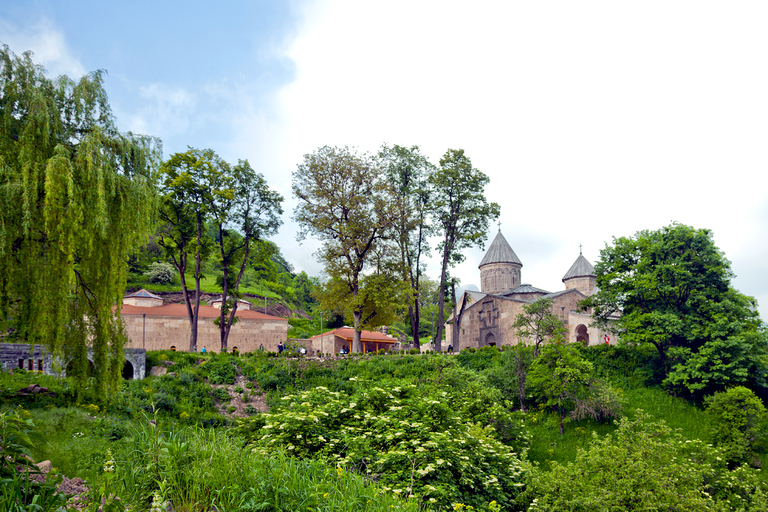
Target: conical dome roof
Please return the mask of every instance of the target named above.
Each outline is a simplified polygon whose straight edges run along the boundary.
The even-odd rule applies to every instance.
[[[514,263],[520,265],[522,268],[522,264],[517,256],[500,231],[499,231],[479,265],[480,268],[487,264],[496,263]]]
[[[581,253],[562,279],[564,281],[573,278],[579,277],[596,276],[595,271],[593,266],[586,260]]]

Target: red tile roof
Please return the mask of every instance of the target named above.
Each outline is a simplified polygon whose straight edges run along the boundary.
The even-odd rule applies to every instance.
[[[187,313],[186,304],[165,304],[161,306],[151,307],[143,307],[124,304],[121,311],[121,315],[134,315],[161,316],[182,317],[187,318]],[[252,310],[237,310],[236,317],[245,319],[266,320],[282,320],[287,322],[287,319],[269,315]],[[212,306],[200,305],[199,318],[215,318],[220,316],[220,310]]]
[[[374,342],[397,343],[398,340],[382,333],[362,330],[361,335],[361,341],[366,342]],[[334,335],[351,342],[353,338],[354,329],[350,327],[343,327],[323,333],[322,336],[327,336]],[[309,339],[319,339],[321,335],[317,335]]]

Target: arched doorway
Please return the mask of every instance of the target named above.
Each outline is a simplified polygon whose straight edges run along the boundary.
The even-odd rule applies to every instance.
[[[576,327],[575,335],[576,333],[576,342],[581,343],[585,346],[589,346],[589,337],[588,330],[586,326],[581,324]]]
[[[126,360],[123,367],[122,372],[122,378],[125,380],[132,380],[134,377],[134,369],[132,364],[127,360]]]
[[[493,333],[488,333],[485,339],[484,346],[495,346],[496,342],[495,337]]]
[[[86,376],[89,378],[93,376],[94,372],[94,363],[89,359],[88,361],[87,359]],[[66,367],[66,375],[71,377],[74,373],[74,361],[70,361]]]

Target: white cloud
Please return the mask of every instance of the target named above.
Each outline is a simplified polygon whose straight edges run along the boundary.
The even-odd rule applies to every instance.
[[[132,108],[131,113],[121,116],[121,122],[126,129],[135,133],[148,134],[161,134],[165,137],[173,137],[188,132],[192,125],[200,122],[197,110],[198,104],[196,94],[180,87],[168,86],[164,84],[155,83],[138,87],[140,102]]]
[[[380,4],[341,0],[308,4],[300,31],[286,52],[296,65],[296,80],[279,93],[286,137],[275,149],[294,166],[304,154],[326,144],[358,146],[361,150],[375,151],[381,143],[418,144],[436,162],[447,148],[464,148],[476,166],[492,178],[486,196],[502,205],[502,230],[523,261],[524,280],[542,288],[558,289],[582,242],[585,256],[594,263],[611,236],[629,236],[641,229],[656,229],[673,221],[714,229],[716,241],[730,259],[759,255],[746,241],[765,230],[754,211],[768,196],[757,180],[768,164],[768,155],[762,149],[768,133],[768,72],[764,65],[768,34],[763,28],[768,5],[758,2],[723,4],[654,1],[632,4],[603,1],[573,2],[410,2],[396,0]],[[479,282],[477,265],[484,251],[467,251],[467,261],[455,270],[465,284]]]
[[[72,55],[63,32],[47,19],[43,18],[38,22],[28,27],[21,28],[0,19],[0,41],[8,45],[13,52],[19,55],[27,51],[34,52],[34,61],[44,66],[51,77],[66,75],[71,78],[76,79],[84,75],[87,71],[77,58]]]

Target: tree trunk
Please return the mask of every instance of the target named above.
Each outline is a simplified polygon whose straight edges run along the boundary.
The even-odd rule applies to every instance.
[[[221,352],[223,353],[227,352],[227,343],[228,333],[226,317],[226,305],[228,298],[228,265],[224,261],[223,270],[222,300],[219,316],[219,324],[220,336]]]
[[[453,327],[452,346],[455,351],[460,351],[458,347],[460,346],[460,331],[461,315],[460,308],[457,302],[455,292],[455,280],[452,280],[451,285],[451,293],[453,304]]]
[[[560,434],[563,435],[564,433],[564,424],[565,412],[565,408],[560,404],[558,407],[560,414]]]
[[[354,311],[353,314],[354,325],[353,340],[352,344],[351,351],[357,353],[362,353],[361,340],[361,335],[362,311]]]
[[[415,306],[410,304],[408,310],[411,324],[413,343],[417,345],[419,344],[418,319],[418,301],[416,301]]]
[[[518,388],[520,407],[521,411],[526,412],[525,401],[525,397],[526,385],[527,374],[523,370],[522,360],[518,357]]]
[[[444,285],[445,283],[450,252],[449,247],[449,240],[445,240],[443,257],[441,269],[441,273],[439,293],[438,310],[438,321],[435,340],[435,350],[439,352],[441,349],[441,343],[443,331],[444,317],[445,289]]]

